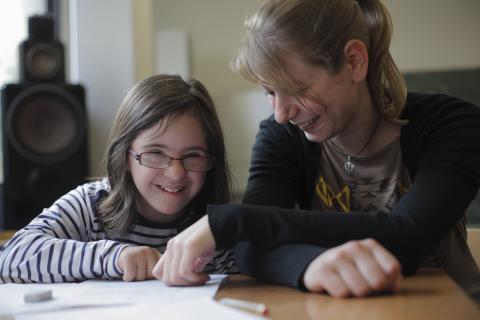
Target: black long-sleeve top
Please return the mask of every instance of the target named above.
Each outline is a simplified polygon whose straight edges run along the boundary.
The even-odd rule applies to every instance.
[[[319,167],[319,150],[298,128],[290,124],[281,125],[275,122],[273,116],[261,122],[253,149],[248,184],[243,200],[244,204],[212,206],[208,207],[209,221],[219,250],[236,246],[236,260],[240,271],[265,280],[302,288],[302,275],[309,263],[327,248],[355,239],[374,238],[392,252],[401,262],[403,272],[408,275],[415,272],[424,258],[464,217],[465,211],[477,193],[480,183],[480,108],[459,99],[444,95],[409,93],[402,118],[408,120],[408,124],[402,127],[400,140],[403,162],[409,173],[412,183],[408,191],[399,201],[390,214],[375,214],[356,212],[345,214],[311,211],[311,203],[316,175]],[[480,274],[468,251],[467,268],[476,287],[469,292],[478,295],[480,290]]]

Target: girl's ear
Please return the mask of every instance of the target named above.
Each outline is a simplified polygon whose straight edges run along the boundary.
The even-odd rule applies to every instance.
[[[355,82],[360,82],[366,80],[368,71],[368,51],[367,47],[363,41],[357,39],[349,40],[345,46],[344,52],[346,59],[346,61],[350,68],[352,73],[352,80]]]

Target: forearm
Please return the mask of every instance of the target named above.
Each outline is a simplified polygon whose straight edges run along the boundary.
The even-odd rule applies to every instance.
[[[303,275],[307,267],[315,258],[327,249],[314,246],[302,244],[289,244],[280,246],[266,251],[260,250],[247,242],[241,242],[234,248],[235,256],[235,260],[240,272],[264,281],[275,283],[305,290],[303,283]]]
[[[84,242],[68,239],[58,239],[42,233],[23,229],[13,239],[9,241],[0,253],[0,282],[60,282],[79,281],[96,278],[105,278],[109,279],[118,278],[122,275],[117,265],[118,255],[125,245],[109,240],[102,240],[90,242]]]
[[[382,226],[388,226],[389,231],[397,234],[410,228],[409,222],[386,215],[380,215],[365,213],[342,214],[330,212],[317,212],[305,210],[288,209],[240,204],[208,206],[209,221],[218,249],[224,249],[231,248],[240,241],[246,241],[263,250],[287,243],[306,243],[321,246],[331,247],[352,240],[370,237],[381,238],[385,243],[394,238],[390,233],[382,231]],[[400,239],[396,241],[404,241]]]
[[[427,231],[422,237],[421,231],[408,216],[360,213],[345,214],[307,211],[245,205],[223,205],[209,208],[209,222],[218,248],[231,247],[241,241],[245,241],[262,250],[268,250],[280,245],[291,243],[300,243],[309,244],[321,247],[332,247],[340,245],[351,240],[359,240],[367,238],[375,239],[384,246],[398,258],[402,266],[402,271],[406,274],[411,274],[416,271],[426,250],[430,248],[426,242],[422,244],[422,240],[429,236]],[[439,227],[436,225],[429,228]]]

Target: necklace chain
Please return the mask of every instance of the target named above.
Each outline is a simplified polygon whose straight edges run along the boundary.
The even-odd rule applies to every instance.
[[[369,145],[373,138],[376,132],[381,120],[381,116],[379,116],[374,128],[373,128],[369,137],[366,142],[360,150],[359,152],[354,155],[350,155],[337,145],[333,140],[333,139],[330,140],[335,147],[341,151],[346,154],[347,157],[343,167],[344,167],[345,174],[349,177],[353,176],[355,172],[355,165],[353,162],[366,148]]]

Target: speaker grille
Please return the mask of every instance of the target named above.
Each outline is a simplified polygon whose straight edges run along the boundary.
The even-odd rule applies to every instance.
[[[61,161],[72,155],[79,147],[84,137],[84,117],[80,103],[68,92],[53,85],[41,84],[29,87],[23,91],[13,100],[6,116],[6,130],[7,136],[12,145],[19,154],[33,162],[49,164]]]

